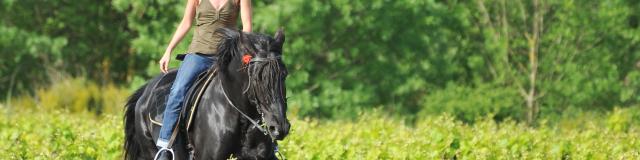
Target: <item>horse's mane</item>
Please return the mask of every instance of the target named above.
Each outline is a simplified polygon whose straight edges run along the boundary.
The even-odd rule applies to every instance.
[[[218,62],[216,67],[218,68],[225,67],[231,62],[234,57],[241,56],[242,53],[241,53],[239,45],[241,45],[241,39],[242,33],[239,31],[229,28],[221,28],[217,30],[216,29],[216,33],[222,35],[222,40],[218,47],[216,54],[218,55],[219,62]]]

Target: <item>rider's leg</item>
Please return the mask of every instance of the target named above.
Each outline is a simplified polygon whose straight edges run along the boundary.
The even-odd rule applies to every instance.
[[[190,53],[185,58],[179,68],[174,82],[171,89],[166,105],[162,125],[156,145],[161,148],[171,148],[171,146],[168,146],[168,142],[171,137],[172,132],[176,124],[182,105],[185,95],[191,85],[195,79],[199,74],[212,66],[215,62],[213,59],[196,54]]]

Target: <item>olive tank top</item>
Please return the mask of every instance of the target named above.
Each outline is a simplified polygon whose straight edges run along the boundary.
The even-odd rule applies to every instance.
[[[210,0],[201,0],[201,1],[196,10],[196,25],[192,40],[188,50],[189,53],[216,54],[218,44],[222,41],[222,35],[215,32],[217,29],[225,27],[234,28],[237,22],[237,18],[239,13],[239,8],[236,3],[232,3],[236,0],[229,0],[221,6],[219,10],[216,10],[211,3]]]

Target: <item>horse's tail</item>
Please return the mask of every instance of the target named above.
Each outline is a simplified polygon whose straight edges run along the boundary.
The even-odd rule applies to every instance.
[[[124,144],[124,155],[125,159],[137,159],[142,150],[141,146],[135,139],[135,112],[136,104],[138,100],[143,94],[147,84],[145,84],[133,93],[128,99],[125,105],[124,124],[125,143]]]

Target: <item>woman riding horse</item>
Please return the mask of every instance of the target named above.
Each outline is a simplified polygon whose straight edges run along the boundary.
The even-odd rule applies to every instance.
[[[188,0],[182,20],[171,40],[163,56],[159,62],[162,73],[168,73],[168,65],[171,58],[171,53],[177,44],[180,42],[191,27],[193,18],[196,18],[196,28],[187,54],[179,68],[166,103],[162,124],[156,145],[161,149],[158,151],[161,158],[168,156],[171,146],[168,146],[170,138],[180,113],[185,95],[194,80],[200,73],[209,68],[216,62],[215,55],[218,45],[223,37],[215,31],[223,27],[234,28],[237,22],[238,14],[242,19],[243,32],[251,32],[251,0]]]
[[[203,80],[196,86],[191,87],[190,92],[201,96],[189,95],[196,100],[183,103],[189,109],[182,109],[180,120],[184,120],[173,134],[169,144],[176,143],[168,152],[176,159],[226,159],[233,155],[236,159],[275,159],[278,152],[277,140],[282,140],[288,135],[290,127],[286,114],[287,109],[285,80],[288,74],[287,68],[282,59],[282,47],[285,40],[284,32],[280,30],[272,37],[257,33],[246,33],[231,29],[224,28],[216,31],[224,37],[216,53],[218,59],[216,65],[209,69]],[[159,123],[155,121],[160,119],[164,111],[165,103],[177,73],[174,69],[166,74],[155,77],[134,92],[128,99],[125,105],[124,128],[125,137],[124,154],[126,160],[152,159],[157,156],[158,150],[155,143],[159,137]],[[182,136],[176,136],[179,131]]]

